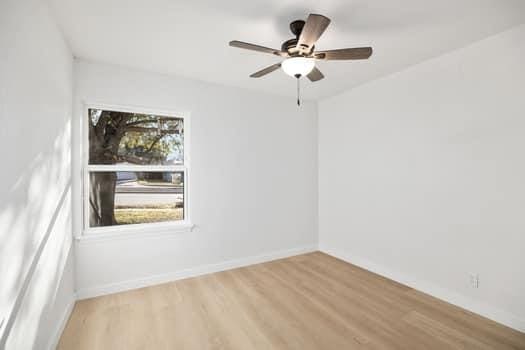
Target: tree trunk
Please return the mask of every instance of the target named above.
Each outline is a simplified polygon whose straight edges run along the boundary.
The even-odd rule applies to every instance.
[[[126,118],[124,113],[104,111],[100,117],[96,125],[89,123],[89,160],[90,164],[115,164],[117,157],[119,143],[125,132],[125,122]],[[114,213],[115,205],[115,193],[117,176],[116,172],[93,172],[89,173],[90,189],[89,197],[90,211],[89,219],[90,223],[90,227],[109,226],[117,224]]]
[[[89,217],[90,223],[90,227],[109,226],[117,224],[114,214],[115,204],[115,192],[117,176],[115,172],[93,172],[89,174],[90,188],[90,213]]]

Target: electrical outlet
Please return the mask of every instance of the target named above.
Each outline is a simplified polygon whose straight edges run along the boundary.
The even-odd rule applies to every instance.
[[[471,274],[469,275],[470,279],[470,285],[474,288],[479,288],[479,276],[476,272],[475,274]]]

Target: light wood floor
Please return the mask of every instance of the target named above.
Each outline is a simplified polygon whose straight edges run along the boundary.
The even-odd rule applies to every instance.
[[[59,349],[199,349],[397,349],[525,349],[525,335],[372,273],[324,254],[316,252],[308,254],[132,291],[80,301],[76,305],[59,344]]]

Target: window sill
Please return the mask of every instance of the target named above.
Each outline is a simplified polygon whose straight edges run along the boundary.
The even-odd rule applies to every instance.
[[[82,242],[96,242],[120,239],[132,239],[150,237],[154,237],[167,236],[180,233],[192,232],[195,227],[194,224],[187,222],[178,222],[174,223],[145,224],[120,226],[98,228],[85,230],[81,235],[75,237],[75,240]]]

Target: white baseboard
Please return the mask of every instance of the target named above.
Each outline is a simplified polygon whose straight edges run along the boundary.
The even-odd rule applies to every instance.
[[[363,258],[337,248],[333,248],[324,246],[320,246],[319,250],[325,253],[370,271],[415,289],[482,316],[521,332],[525,332],[525,321],[515,315],[508,312],[492,306],[484,304],[453,291],[445,289],[427,281],[419,280],[410,277],[402,272],[396,271]]]
[[[76,295],[73,295],[67,305],[59,322],[56,327],[55,331],[50,339],[48,349],[51,350],[55,350],[58,345],[61,336],[72,312],[76,301],[77,300]]]
[[[187,269],[146,277],[114,283],[78,290],[77,291],[77,297],[79,300],[103,295],[111,294],[123,291],[135,289],[182,279],[231,269],[260,263],[306,253],[317,251],[318,249],[317,245],[310,245],[253,256],[237,259],[230,260],[213,264],[209,264]]]

